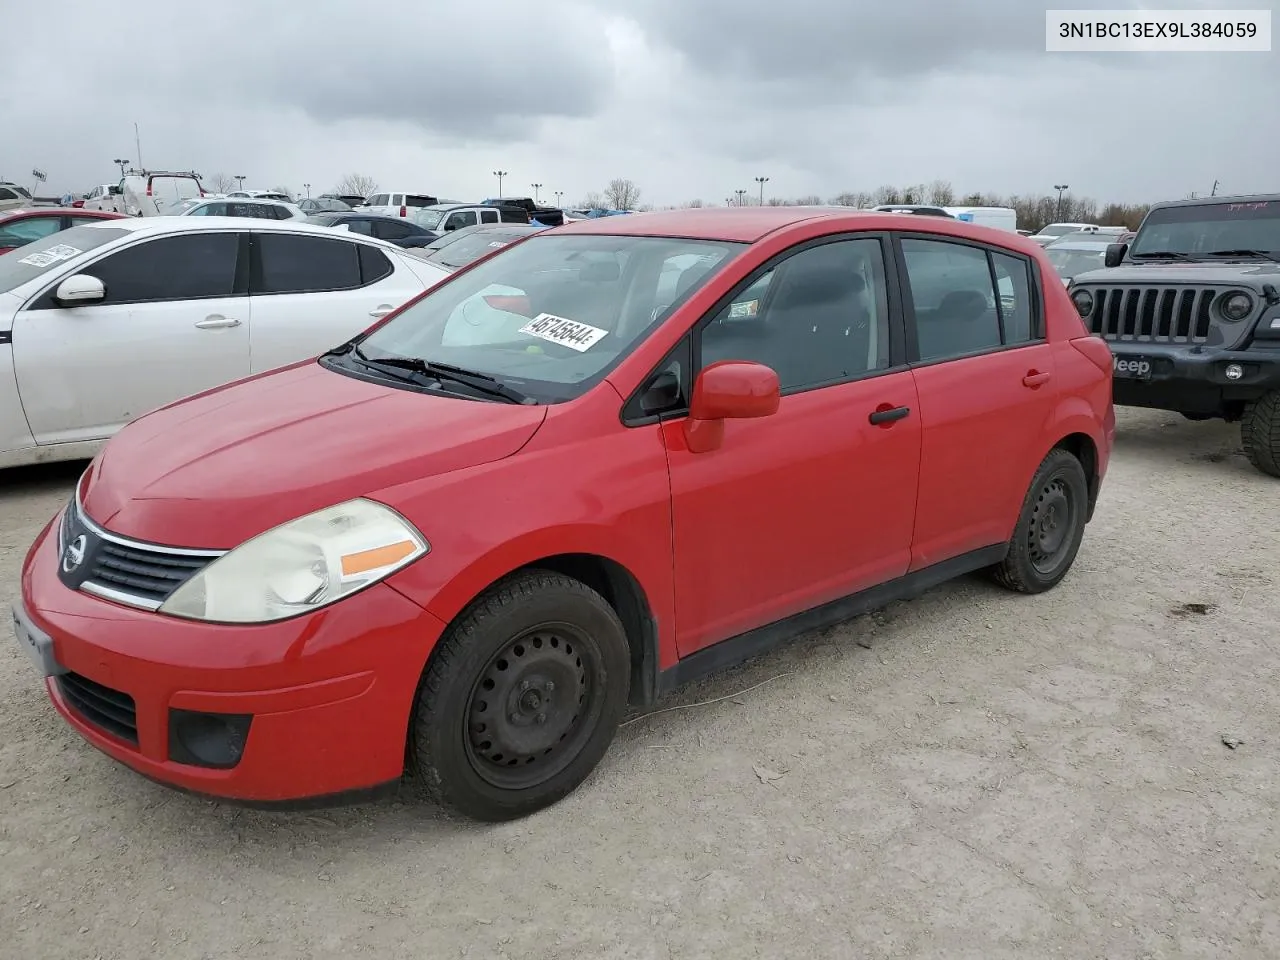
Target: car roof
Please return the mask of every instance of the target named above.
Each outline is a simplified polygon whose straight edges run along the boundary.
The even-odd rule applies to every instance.
[[[831,230],[895,229],[904,231],[937,233],[960,237],[980,235],[985,238],[1015,241],[1012,248],[1027,249],[1038,246],[1018,234],[944,217],[923,217],[917,214],[886,212],[839,206],[767,206],[707,208],[649,212],[632,215],[570,221],[562,226],[549,228],[548,233],[671,237],[753,243],[774,232],[808,221],[829,220]]]
[[[1046,250],[1060,250],[1093,252],[1101,250],[1105,251],[1111,244],[1111,241],[1097,241],[1072,240],[1058,242],[1050,245]]]
[[[154,217],[128,217],[83,225],[86,229],[111,228],[123,229],[132,233],[159,235],[202,230],[244,230],[295,233],[333,238],[336,232],[330,227],[308,223],[304,220],[260,220],[238,217],[219,217],[158,216]],[[343,232],[340,236],[398,251],[399,247],[387,241],[358,234]]]
[[[123,216],[112,212],[70,207],[21,207],[0,212],[0,219],[27,218],[34,216],[71,215],[84,216],[96,219],[110,219]]]
[[[1258,194],[1256,195],[1239,195],[1200,197],[1193,199],[1165,201],[1154,203],[1150,209],[1173,207],[1212,205],[1227,203],[1273,203],[1280,202],[1280,194]]]

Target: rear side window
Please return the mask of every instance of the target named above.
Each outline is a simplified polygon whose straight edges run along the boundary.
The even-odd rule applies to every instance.
[[[366,205],[371,206],[383,206],[388,204],[388,195],[384,194],[376,194],[365,201]]]
[[[255,259],[251,292],[256,295],[311,293],[355,288],[362,285],[360,264],[356,244],[344,240],[307,236],[263,232],[254,235]]]
[[[481,223],[494,223],[499,222],[499,215],[497,210],[485,210],[481,212]]]
[[[372,226],[371,221],[359,219],[346,220],[341,225],[346,227],[349,232],[355,233],[367,236],[372,235]]]
[[[373,228],[372,235],[378,238],[389,240],[405,239],[414,231],[407,223],[398,221],[390,222],[377,221],[372,224]]]
[[[159,238],[129,247],[111,255],[81,271],[102,280],[106,293],[103,304],[113,304],[187,300],[232,296],[234,291],[239,235],[232,232],[187,234]]]
[[[416,207],[418,208],[430,206],[436,203],[436,198],[423,195],[406,195],[405,200],[405,204],[410,207]]]
[[[390,275],[393,271],[393,265],[383,252],[371,246],[360,244],[358,246],[361,277],[364,285],[370,284],[378,281]]]
[[[1001,346],[1000,321],[987,254],[978,247],[932,240],[902,239],[901,245],[914,313],[919,359],[924,362],[980,352]]]

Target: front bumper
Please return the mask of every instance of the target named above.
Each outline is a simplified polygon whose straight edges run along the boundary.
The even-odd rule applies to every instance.
[[[1228,403],[1253,401],[1271,390],[1280,389],[1280,350],[1259,347],[1245,350],[1230,350],[1198,346],[1155,344],[1133,341],[1107,341],[1113,355],[1113,395],[1115,404],[1173,410],[1190,413],[1219,414]],[[1241,368],[1242,375],[1235,380],[1226,374],[1233,365]]]
[[[369,789],[399,778],[403,771],[408,723],[420,674],[445,625],[388,585],[379,584],[316,613],[275,624],[242,626],[196,623],[133,609],[65,587],[57,577],[56,524],[48,525],[34,544],[23,568],[19,612],[34,629],[52,639],[53,669],[60,673],[45,680],[54,708],[93,746],[151,779],[194,792],[251,802],[296,801]],[[246,736],[231,765],[216,769],[193,761],[171,737],[173,723],[193,714],[245,718]]]

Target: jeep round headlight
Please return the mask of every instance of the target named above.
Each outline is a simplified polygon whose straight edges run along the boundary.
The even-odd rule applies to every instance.
[[[430,545],[404,518],[390,508],[366,499],[355,499],[299,517],[256,536],[215,560],[176,590],[157,611],[175,617],[223,623],[268,623],[322,608],[387,577],[427,553]]]
[[[1253,299],[1248,294],[1241,292],[1234,292],[1225,296],[1220,303],[1220,310],[1225,319],[1232,321],[1240,321],[1249,315],[1253,308]]]
[[[1094,299],[1091,293],[1086,289],[1076,289],[1071,294],[1071,298],[1078,312],[1082,318],[1086,318],[1090,316],[1094,308]]]

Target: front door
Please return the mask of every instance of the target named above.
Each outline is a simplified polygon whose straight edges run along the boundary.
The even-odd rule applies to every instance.
[[[784,394],[777,414],[763,419],[726,422],[722,447],[707,453],[691,453],[684,442],[682,418],[663,423],[672,487],[677,642],[681,657],[741,633],[904,574],[908,568],[920,451],[920,430],[914,380],[890,353],[890,316],[881,237],[859,237],[807,246],[745,278],[734,301],[701,325],[694,338],[703,365],[722,359],[756,360],[777,370]]]
[[[920,487],[911,569],[918,569],[975,550],[1007,542],[1033,475],[1046,450],[1042,447],[1056,392],[1051,346],[1044,339],[1044,326],[1028,258],[980,245],[906,236],[900,242],[903,284],[908,296],[908,349],[912,351],[923,433]]]
[[[19,394],[37,444],[94,440],[108,437],[126,423],[153,408],[249,374],[249,298],[236,292],[238,233],[187,233],[144,241],[106,255],[78,271],[102,279],[107,295],[100,303],[61,307],[52,299],[58,280],[16,314],[13,331],[13,351]]]

